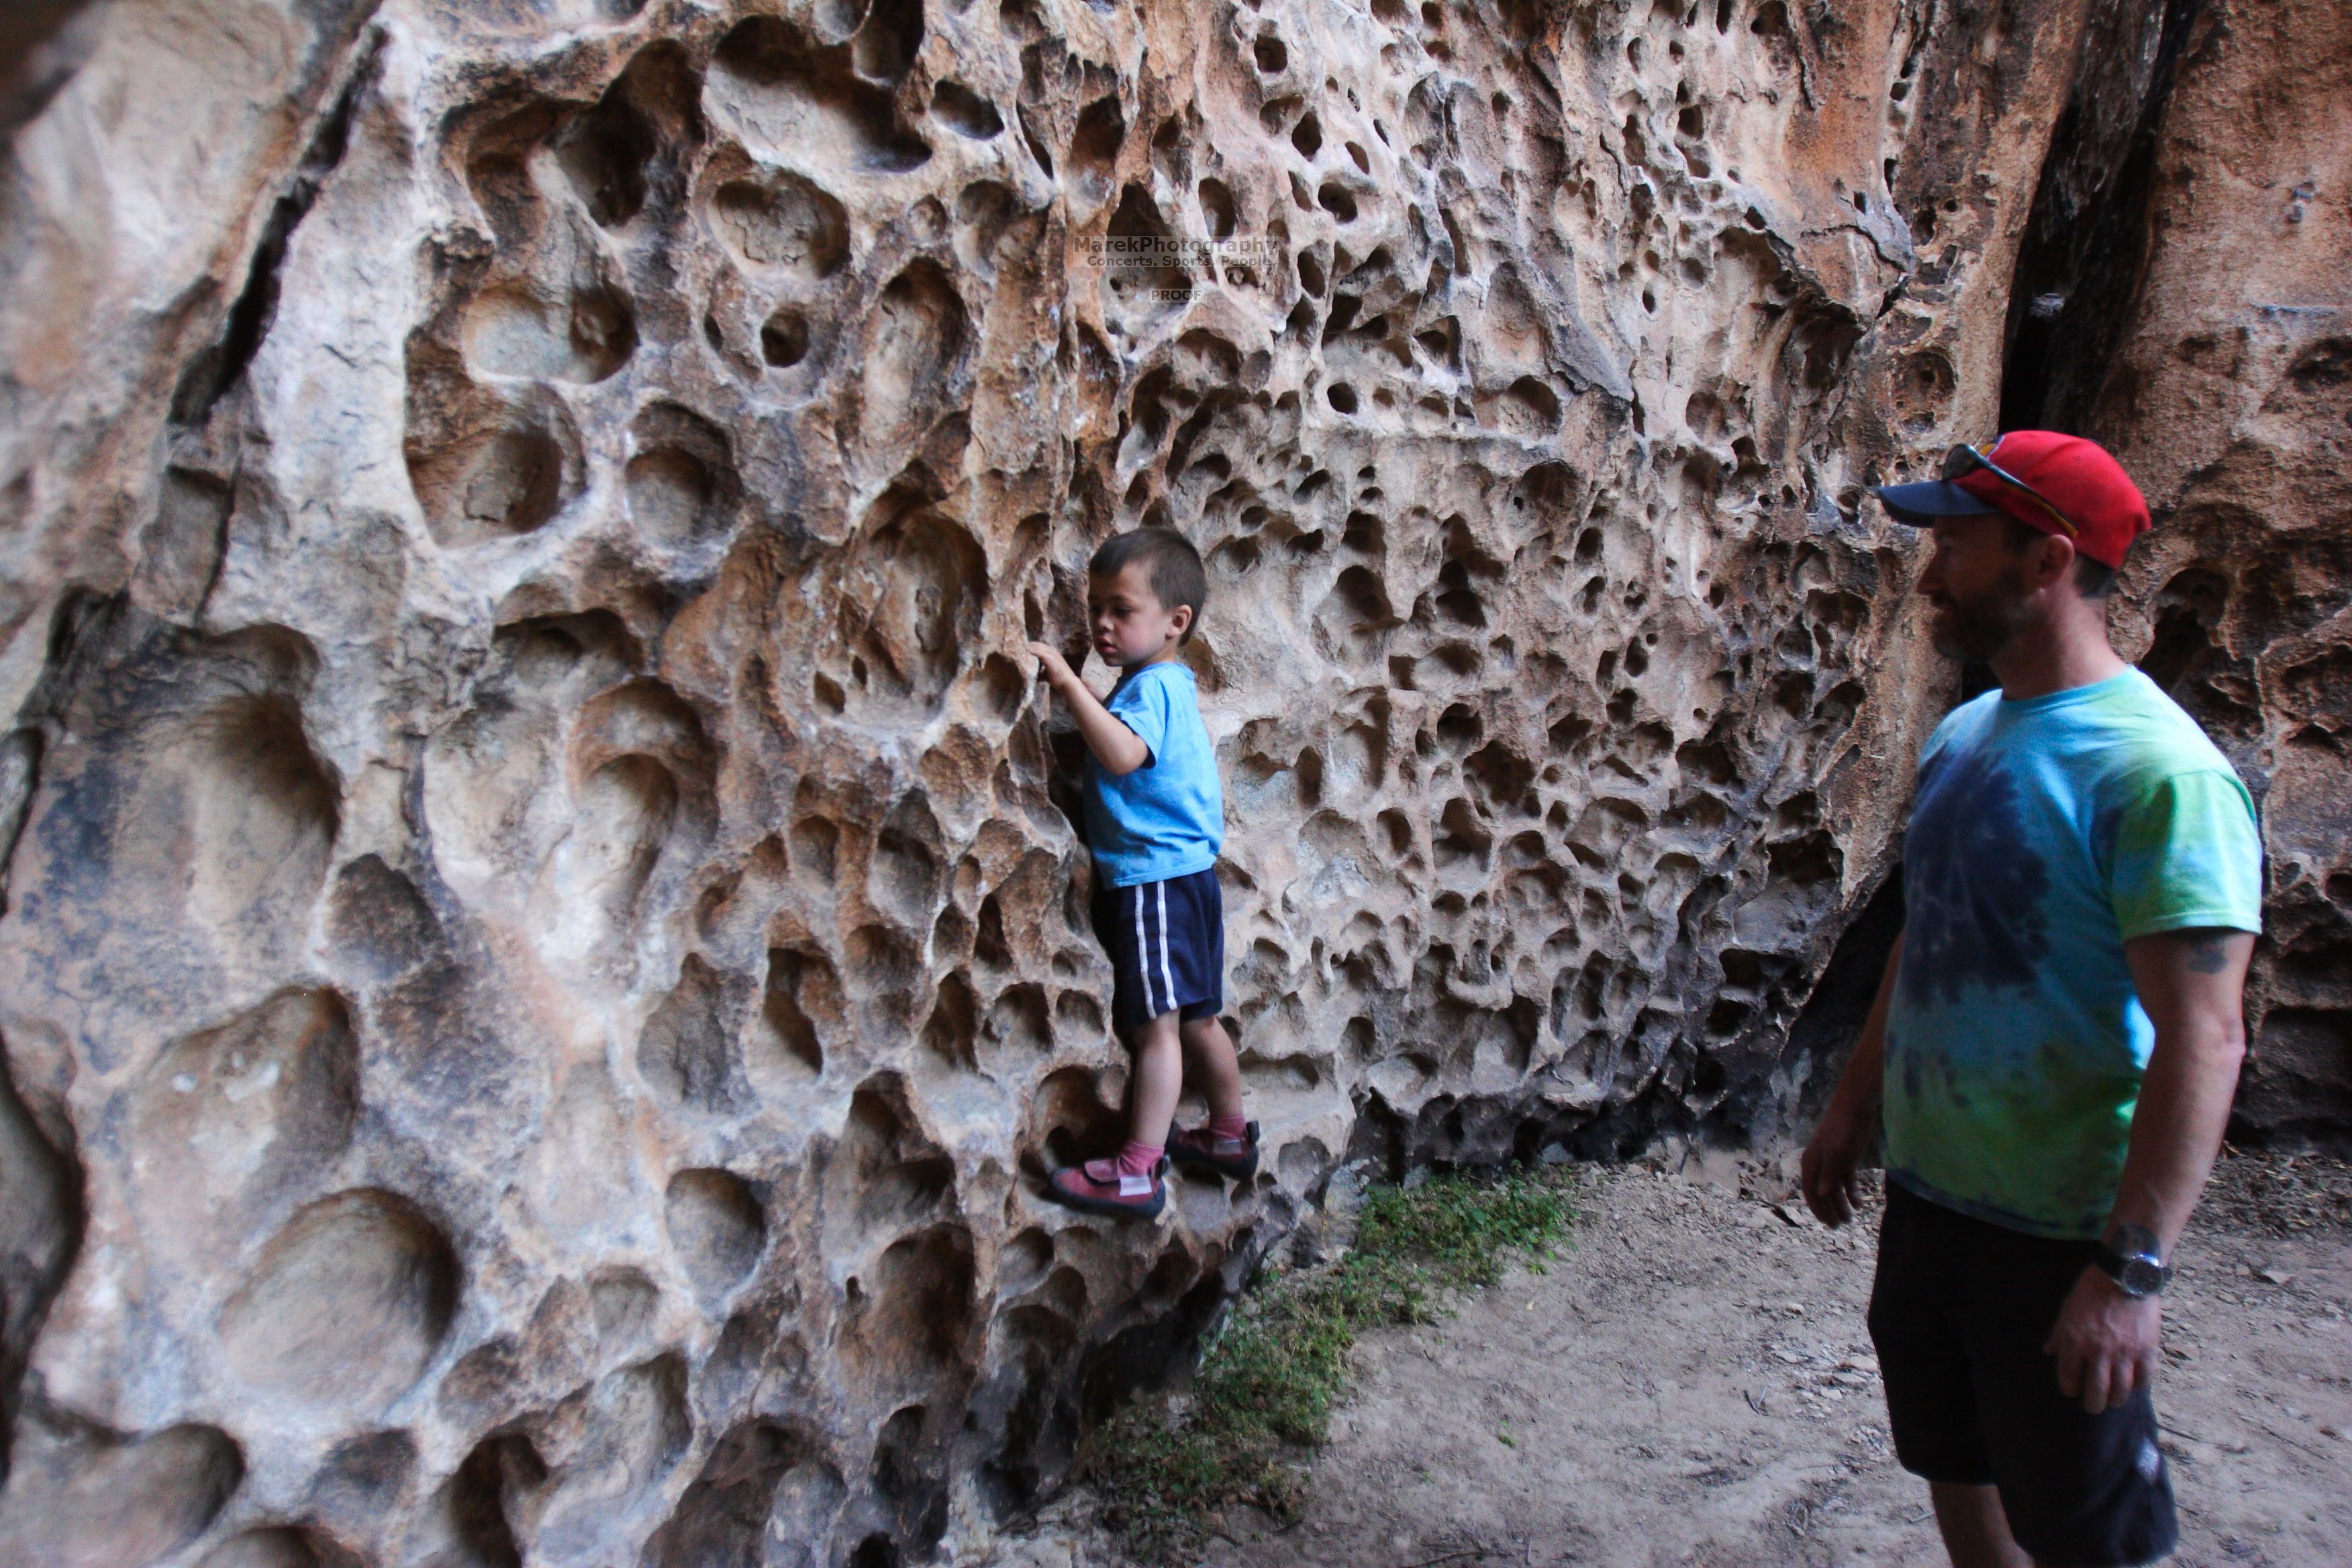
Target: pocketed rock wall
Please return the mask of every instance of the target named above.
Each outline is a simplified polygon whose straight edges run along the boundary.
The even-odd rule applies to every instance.
[[[2082,4],[1627,5],[653,0],[121,0],[46,7],[55,47],[0,186],[0,499],[6,505],[0,951],[0,1375],[11,1430],[0,1561],[53,1565],[889,1564],[972,1537],[1066,1476],[1083,1409],[1169,1358],[1272,1245],[1313,1246],[1313,1203],[1342,1157],[1464,1162],[1770,1126],[1808,1068],[1782,1046],[1842,926],[1884,877],[1917,742],[1950,691],[1901,598],[1916,553],[1861,503],[1861,486],[1994,424],[2012,264],[2086,22]],[[1112,1131],[1122,1081],[1061,768],[1076,755],[1034,686],[1025,640],[1079,641],[1083,560],[1108,533],[1147,521],[1181,528],[1207,555],[1213,595],[1192,653],[1228,787],[1228,997],[1267,1161],[1245,1190],[1181,1182],[1160,1226],[1120,1229],[1042,1205],[1038,1173]]]

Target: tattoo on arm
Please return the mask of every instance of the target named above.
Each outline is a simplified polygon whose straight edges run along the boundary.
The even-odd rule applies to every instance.
[[[2206,931],[2189,935],[2186,942],[2188,968],[2200,974],[2213,974],[2221,973],[2226,968],[2229,959],[2222,932]]]

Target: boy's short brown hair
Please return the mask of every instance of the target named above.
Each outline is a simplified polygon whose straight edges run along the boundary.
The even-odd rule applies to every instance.
[[[1157,526],[1140,528],[1112,536],[1098,548],[1088,563],[1088,575],[1114,575],[1136,562],[1144,563],[1151,591],[1163,608],[1188,607],[1193,616],[1181,638],[1188,643],[1203,610],[1207,589],[1203,566],[1197,550],[1182,535],[1171,529]]]

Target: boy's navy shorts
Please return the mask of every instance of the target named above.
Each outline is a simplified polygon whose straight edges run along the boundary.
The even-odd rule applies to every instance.
[[[2061,1307],[2091,1259],[2093,1243],[2032,1237],[1945,1207],[1889,1181],[1868,1325],[1879,1356],[1897,1458],[1904,1468],[1931,1481],[1996,1487],[2013,1537],[2037,1562],[2074,1565],[2144,1564],[2170,1553],[2177,1540],[2175,1505],[2148,1389],[2094,1417],[2059,1391],[2055,1359],[2042,1350]]]
[[[1178,1012],[1184,1022],[1216,1016],[1222,1008],[1223,926],[1221,889],[1213,868],[1170,879],[1119,888],[1097,882],[1091,902],[1091,921],[1115,972],[1113,1015],[1116,1032],[1127,1036],[1164,1013]]]

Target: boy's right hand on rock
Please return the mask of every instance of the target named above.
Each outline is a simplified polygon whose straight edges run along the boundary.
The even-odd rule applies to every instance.
[[[1075,679],[1075,670],[1059,649],[1047,643],[1033,641],[1028,644],[1029,650],[1039,661],[1039,674],[1041,679],[1056,683]]]

